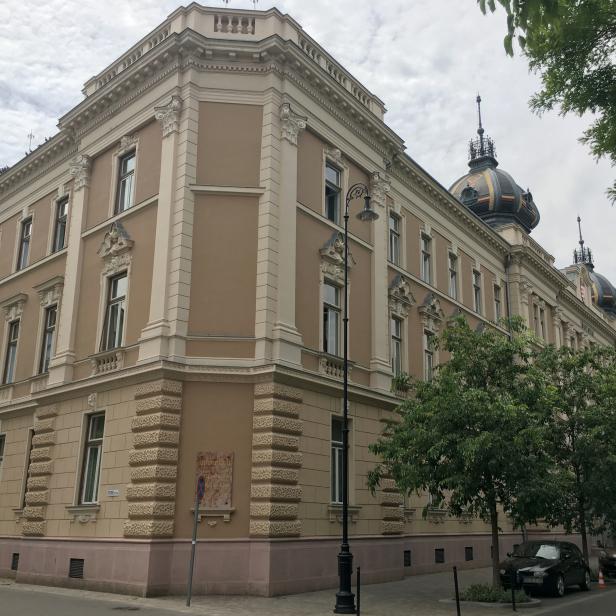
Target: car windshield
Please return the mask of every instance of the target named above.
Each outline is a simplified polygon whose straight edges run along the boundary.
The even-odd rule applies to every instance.
[[[544,543],[528,543],[520,546],[514,551],[514,556],[531,557],[535,557],[554,560],[559,558],[560,554],[559,548],[557,545]]]

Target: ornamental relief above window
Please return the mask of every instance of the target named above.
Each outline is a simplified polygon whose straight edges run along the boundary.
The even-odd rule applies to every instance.
[[[409,281],[401,274],[397,274],[389,286],[389,307],[391,316],[404,319],[408,316],[410,308],[416,304],[415,299],[411,291]]]
[[[344,284],[344,236],[339,232],[335,232],[320,250],[321,262],[321,273],[328,279],[339,284]],[[349,248],[348,257],[348,267],[349,271],[355,263],[351,252]]]
[[[441,307],[440,302],[434,293],[428,293],[422,304],[418,309],[424,330],[428,331],[433,334],[437,334],[444,320],[445,316],[444,312]]]
[[[116,221],[111,225],[104,238],[98,251],[99,256],[103,259],[104,263],[103,274],[107,276],[114,275],[124,270],[130,265],[132,258],[132,248],[134,243],[120,221]]]

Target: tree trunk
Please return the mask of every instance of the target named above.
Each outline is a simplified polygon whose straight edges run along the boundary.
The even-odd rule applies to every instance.
[[[495,588],[499,588],[501,584],[500,581],[499,566],[500,562],[499,545],[499,538],[498,515],[496,499],[490,501],[491,538],[492,536],[492,552],[493,586]]]
[[[589,556],[586,519],[585,504],[584,496],[579,496],[579,513],[578,511],[579,518],[579,526],[582,542],[582,548],[584,559],[589,563]]]

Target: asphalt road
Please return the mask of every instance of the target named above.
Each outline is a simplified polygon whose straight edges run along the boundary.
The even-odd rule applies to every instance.
[[[542,605],[536,610],[522,610],[530,616],[532,615],[541,616],[545,615],[548,616],[554,615],[563,616],[616,616],[616,588],[612,586],[605,590],[600,590],[595,588],[590,592],[568,592],[564,598],[560,599],[546,599],[542,598]]]

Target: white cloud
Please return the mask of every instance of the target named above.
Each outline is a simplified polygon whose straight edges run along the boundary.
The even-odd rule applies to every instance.
[[[556,257],[558,266],[568,265],[577,240],[576,215],[582,215],[585,238],[596,254],[597,269],[616,283],[616,243],[611,239],[616,227],[616,208],[610,207],[604,193],[615,172],[605,160],[597,164],[577,140],[589,120],[548,114],[538,119],[529,110],[526,102],[539,85],[537,77],[529,74],[523,57],[507,58],[502,47],[505,24],[503,12],[483,17],[473,0],[386,0],[378,3],[371,0],[259,0],[260,10],[275,6],[289,14],[356,77],[384,101],[388,109],[386,121],[406,142],[408,153],[446,187],[466,170],[466,145],[476,129],[475,95],[482,94],[485,131],[495,139],[500,164],[524,187],[530,187],[543,218],[532,236]],[[13,164],[24,154],[30,129],[36,136],[34,144],[53,134],[57,119],[80,101],[82,84],[166,18],[178,6],[177,2],[146,0],[133,1],[49,0],[44,3],[27,0],[5,0],[0,7],[0,104],[3,110],[4,138],[0,146],[0,164]],[[229,7],[252,8],[250,0],[232,0]],[[209,4],[224,6],[218,0]]]

